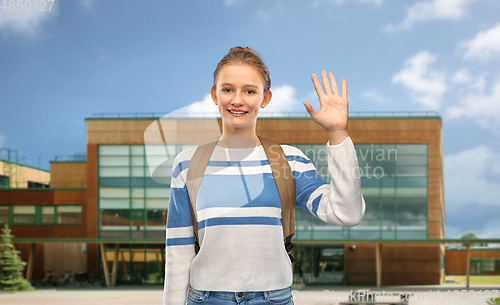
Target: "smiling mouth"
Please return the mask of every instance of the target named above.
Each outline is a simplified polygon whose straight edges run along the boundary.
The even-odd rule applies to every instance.
[[[244,114],[248,112],[249,111],[233,111],[228,109],[229,112],[235,114]]]

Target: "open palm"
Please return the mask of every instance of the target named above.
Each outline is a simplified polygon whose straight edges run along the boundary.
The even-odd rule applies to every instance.
[[[321,126],[328,132],[339,130],[347,130],[348,114],[347,85],[345,78],[342,82],[342,96],[340,96],[337,85],[333,73],[328,73],[331,81],[331,87],[328,80],[326,71],[324,69],[321,73],[323,82],[324,92],[315,73],[311,77],[320,102],[320,108],[319,112],[315,111],[313,107],[308,102],[304,101],[304,105],[313,120]]]

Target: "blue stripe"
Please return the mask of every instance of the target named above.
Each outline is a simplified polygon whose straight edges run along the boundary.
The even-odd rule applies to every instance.
[[[208,165],[206,166],[221,167],[233,166],[252,167],[261,166],[267,164],[265,163],[269,164],[268,161],[264,162],[264,160],[243,160],[239,161],[209,161]]]
[[[321,199],[323,194],[320,194],[318,197],[313,200],[312,205],[312,210],[314,214],[317,217],[318,216],[317,213],[319,205]]]
[[[183,188],[178,188],[172,187],[170,190],[170,196],[168,209],[167,216],[167,228],[186,227],[192,226],[192,222],[190,206],[189,199],[187,191],[187,187],[185,184]]]
[[[213,218],[207,219],[198,223],[198,229],[202,229],[202,228],[211,226],[232,225],[274,225],[281,226],[281,218],[271,217],[219,217],[217,218]]]
[[[194,237],[176,238],[170,238],[166,239],[166,247],[170,246],[189,245],[194,245],[195,243],[195,237],[193,236]]]
[[[172,178],[177,178],[178,175],[185,169],[189,167],[190,160],[186,160],[178,163],[178,164],[175,168],[172,173]]]
[[[205,175],[202,179],[197,199],[197,212],[207,208],[220,207],[273,207],[280,208],[281,204],[279,194],[272,173],[263,173],[252,175]]]

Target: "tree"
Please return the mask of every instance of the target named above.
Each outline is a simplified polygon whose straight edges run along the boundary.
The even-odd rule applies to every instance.
[[[478,238],[476,234],[472,232],[470,232],[466,234],[460,237],[462,238],[459,239],[467,240],[471,240],[478,239]],[[487,246],[487,244],[479,243],[471,243],[471,246]],[[468,245],[465,243],[461,244],[466,247]]]
[[[0,289],[7,291],[13,291],[34,290],[30,283],[23,278],[22,272],[26,263],[21,260],[19,256],[20,251],[15,250],[11,240],[13,237],[10,233],[11,231],[6,224],[2,234],[2,241],[0,244]]]

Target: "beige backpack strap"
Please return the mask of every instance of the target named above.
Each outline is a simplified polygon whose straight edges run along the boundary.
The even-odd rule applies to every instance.
[[[281,201],[282,213],[282,219],[283,235],[286,243],[289,242],[295,233],[295,185],[291,169],[284,152],[279,143],[273,140],[259,136],[269,161]]]
[[[199,242],[197,225],[196,208],[196,199],[202,179],[210,158],[213,151],[219,139],[219,136],[205,143],[200,145],[196,150],[189,164],[188,169],[186,181],[186,185],[188,192],[189,197],[191,214],[193,225],[194,232],[195,236],[196,245],[199,246]]]

